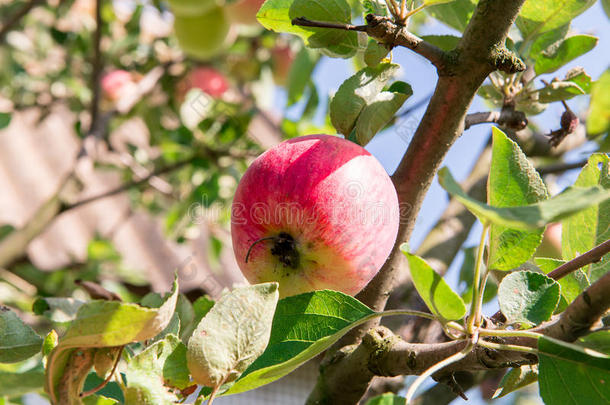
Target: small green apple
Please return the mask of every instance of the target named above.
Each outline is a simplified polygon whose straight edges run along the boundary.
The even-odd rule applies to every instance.
[[[218,6],[217,0],[167,0],[174,15],[186,17],[205,14],[210,11],[214,8]]]
[[[176,16],[174,23],[174,30],[180,46],[186,54],[195,58],[203,60],[210,59],[227,47],[234,38],[230,33],[230,25],[222,8],[216,7],[207,13],[192,17]]]

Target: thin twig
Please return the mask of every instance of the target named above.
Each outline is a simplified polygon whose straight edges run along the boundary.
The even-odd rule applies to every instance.
[[[310,20],[304,17],[300,17],[292,19],[292,25],[319,28],[339,29],[343,30],[352,31],[367,32],[367,25],[363,25],[355,26],[357,25],[339,23],[316,21]]]
[[[607,240],[594,248],[570,261],[569,261],[558,267],[546,275],[549,277],[558,280],[581,268],[593,263],[599,262],[603,256],[610,252],[610,240]]]
[[[587,164],[588,160],[580,160],[582,161],[571,163],[562,163],[551,165],[546,166],[538,168],[537,169],[540,175],[555,174],[562,173],[569,170],[581,168]]]
[[[193,162],[197,157],[191,157],[191,158],[175,163],[175,164],[158,169],[152,172],[148,175],[138,180],[131,181],[123,184],[115,188],[67,205],[63,207],[62,212],[63,212],[82,206],[98,200],[116,195],[138,186],[145,184],[152,178],[178,169]]]
[[[604,255],[610,252],[610,240],[607,240],[594,248],[579,256],[565,263],[554,270],[546,275],[554,280],[558,280],[587,265],[600,261]],[[494,323],[505,322],[506,318],[502,312],[498,311],[490,318]]]
[[[471,126],[480,124],[491,123],[495,123],[508,128],[518,130],[524,129],[528,123],[526,116],[523,112],[505,108],[500,111],[479,112],[468,114],[465,119],[465,129],[469,129]]]
[[[79,396],[82,398],[93,394],[100,390],[106,386],[113,376],[120,361],[123,350],[125,346],[121,346],[118,353],[113,367],[111,371],[104,381],[103,381],[97,386],[87,391],[83,392],[81,392]]]

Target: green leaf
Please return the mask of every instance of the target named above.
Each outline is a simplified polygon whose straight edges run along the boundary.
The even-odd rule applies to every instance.
[[[358,72],[343,83],[340,87],[330,103],[330,116],[332,124],[338,131],[347,137],[355,129],[357,120],[364,108],[375,101],[388,81],[395,75],[399,68],[396,64],[385,63],[374,67],[368,67]]]
[[[537,91],[539,95],[539,101],[542,103],[550,103],[570,99],[576,96],[586,94],[586,92],[574,82],[570,81],[565,81],[555,80]]]
[[[177,336],[170,334],[160,341],[147,348],[129,361],[125,376],[127,380],[127,388],[125,392],[125,403],[136,405],[142,404],[149,405],[161,405],[178,402],[178,398],[175,393],[175,388],[183,389],[190,385],[189,371],[187,367],[186,354],[186,347]]]
[[[358,144],[362,146],[366,145],[380,130],[382,130],[404,103],[413,93],[410,85],[403,82],[395,82],[388,91],[381,92],[368,105],[364,107],[356,122],[355,131],[355,137]],[[394,85],[403,84],[402,88]],[[398,91],[390,91],[394,89]]]
[[[43,339],[29,326],[24,323],[13,311],[6,307],[0,305],[0,363],[13,363],[21,361],[31,357],[41,351]]]
[[[79,309],[86,302],[72,298],[58,297],[40,297],[34,303],[32,309],[36,315],[42,315],[48,318],[54,322],[62,323],[74,320]]]
[[[561,26],[554,29],[548,31],[540,35],[537,35],[531,46],[529,50],[529,57],[534,60],[540,56],[545,51],[550,48],[552,49],[557,47],[568,34],[570,27],[570,23]]]
[[[41,366],[28,371],[17,373],[13,373],[0,370],[0,397],[17,397],[28,393],[42,390],[44,386],[44,370]]]
[[[11,121],[12,115],[11,113],[1,112],[0,113],[0,130],[7,128]]]
[[[375,39],[369,38],[366,49],[365,49],[363,58],[366,65],[372,67],[376,66],[388,55],[389,51],[385,46],[379,44]]]
[[[363,0],[364,17],[368,14],[373,14],[381,16],[390,16],[385,1],[381,0]]]
[[[531,230],[543,227],[547,224],[567,217],[598,203],[610,199],[610,190],[606,190],[598,186],[586,188],[572,187],[548,200],[522,207],[492,207],[468,196],[452,176],[447,168],[442,168],[438,173],[440,185],[465,206],[471,212],[483,222],[496,224],[515,229]]]
[[[563,26],[585,11],[595,3],[595,0],[527,0],[522,7],[516,22],[517,26],[521,32],[523,37],[527,39],[556,28]]]
[[[591,90],[591,77],[585,73],[584,68],[580,67],[574,67],[567,72],[565,76],[564,81],[569,81],[574,83],[580,87],[585,93],[589,94]]]
[[[406,405],[406,399],[393,393],[387,393],[374,397],[367,401],[366,405]]]
[[[174,280],[172,291],[160,308],[147,308],[134,304],[115,301],[107,301],[95,300],[82,305],[78,311],[77,316],[57,346],[51,353],[48,358],[45,390],[50,396],[52,401],[57,401],[58,387],[68,361],[75,349],[108,347],[125,345],[129,343],[151,339],[166,328],[173,316],[178,295],[178,287],[177,280]]]
[[[580,268],[570,274],[557,280],[561,287],[561,294],[567,304],[571,303],[580,293],[590,286],[590,283],[586,274]],[[535,263],[546,275],[561,265],[565,263],[565,261],[549,258],[537,258],[533,259]]]
[[[464,302],[460,296],[452,290],[442,277],[437,273],[421,258],[408,252],[408,246],[402,245],[401,248],[408,260],[411,277],[414,285],[419,294],[432,313],[446,320],[458,320],[464,317],[466,313],[466,308]]]
[[[434,45],[440,48],[445,51],[450,51],[456,48],[461,38],[456,36],[450,35],[428,35],[420,37],[425,41]]]
[[[597,135],[610,131],[610,70],[606,70],[596,82],[592,85],[591,92],[591,98],[587,122],[587,131],[589,135]]]
[[[6,237],[12,233],[14,230],[15,232],[15,228],[11,225],[5,224],[7,225],[4,225],[0,226],[0,241],[1,241]]]
[[[548,199],[548,192],[539,174],[516,143],[508,138],[503,132],[496,127],[492,127],[493,138],[491,167],[488,179],[488,204],[494,207],[510,207],[523,206],[539,202]],[[507,271],[516,268],[528,260],[534,254],[542,239],[543,230],[528,231],[518,230],[493,223],[490,230],[488,266],[490,269]]]
[[[502,397],[510,393],[535,382],[538,380],[538,364],[533,365],[525,365],[518,368],[513,368],[507,373],[503,377],[498,388],[493,395],[493,399]]]
[[[320,0],[267,0],[260,9],[257,15],[258,21],[266,28],[273,31],[290,33],[300,36],[310,48],[319,49],[327,56],[347,58],[353,56],[358,49],[358,36],[356,32],[340,30],[295,26],[291,22],[294,18],[305,17],[311,20],[328,22],[351,23],[351,8],[345,0],[338,0],[331,2]]]
[[[320,57],[318,52],[303,47],[297,54],[290,68],[287,81],[287,90],[288,98],[287,105],[290,106],[300,100],[306,87],[309,82],[313,71]]]
[[[477,2],[470,0],[457,0],[450,3],[436,5],[425,9],[431,16],[451,27],[461,32],[463,32],[472,16]]]
[[[553,72],[560,68],[569,62],[586,53],[593,49],[597,44],[599,38],[589,35],[575,35],[565,39],[558,46],[547,49],[536,57],[535,70],[538,75]]]
[[[541,397],[547,405],[568,405],[601,404],[610,403],[610,356],[590,349],[583,348],[573,345],[564,344],[558,341],[549,339],[544,336],[538,339],[539,377],[539,388]]]
[[[498,290],[498,295],[499,305],[502,312],[506,317],[509,323],[518,323],[538,324],[549,319],[557,306],[560,296],[560,287],[558,283],[552,279],[542,274],[529,271],[516,271],[503,278]]]
[[[562,251],[564,260],[571,260],[610,238],[610,201],[605,201],[591,207],[567,219],[562,222]],[[596,185],[603,187],[606,191],[610,191],[610,157],[606,154],[597,153],[590,157],[587,164],[581,171],[574,185],[578,187],[586,187]],[[605,259],[588,266],[583,269],[593,283],[596,279],[610,270],[610,260]]]
[[[187,356],[188,367],[196,383],[209,387],[216,387],[222,384],[234,381],[264,352],[269,340],[274,312],[279,296],[278,283],[265,283],[246,287],[238,288],[222,296],[202,320],[197,327],[189,340]]]
[[[271,336],[266,350],[244,373],[225,394],[235,394],[253,389],[272,382],[286,375],[304,363],[326,350],[352,328],[378,315],[356,299],[340,292],[324,290],[311,292],[285,298],[279,301],[273,321]]]
[[[584,347],[589,348],[594,350],[605,354],[610,355],[610,330],[602,330],[590,334],[580,338],[578,340],[576,343]]]
[[[46,357],[50,354],[53,349],[58,345],[58,335],[56,331],[55,330],[51,330],[45,337],[43,342],[42,349],[42,355]]]

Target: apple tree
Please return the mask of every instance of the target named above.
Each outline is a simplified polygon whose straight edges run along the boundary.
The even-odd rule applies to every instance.
[[[599,38],[572,30],[571,22],[593,6],[610,13],[610,2],[589,0],[287,0],[49,1],[27,0],[1,3],[0,50],[0,130],[7,134],[32,110],[39,122],[58,114],[70,118],[63,128],[79,141],[69,170],[25,224],[3,224],[0,235],[0,404],[21,404],[25,393],[35,392],[53,404],[128,404],[211,403],[218,397],[244,393],[280,379],[307,362],[321,359],[318,378],[306,404],[448,403],[478,386],[486,399],[518,393],[535,382],[545,404],[602,404],[610,402],[610,265],[610,101],[610,70],[594,78],[572,61],[594,49]],[[127,269],[111,232],[96,232],[82,257],[57,269],[40,269],[28,247],[62,216],[115,195],[129,195],[129,215],[141,211],[163,224],[164,239],[187,246],[200,227],[196,213],[206,210],[207,248],[222,273],[227,252],[235,252],[234,261],[250,284],[190,286],[181,268],[163,294],[148,276]],[[433,65],[437,78],[431,95],[420,120],[407,128],[403,121],[419,72],[410,72],[403,82],[396,52],[403,47]],[[488,142],[465,180],[458,182],[443,162],[452,146],[474,126],[492,124]],[[427,194],[435,178],[450,198],[446,209],[416,250],[409,243]],[[380,132],[407,132],[409,145],[391,177],[365,148]],[[354,67],[333,94],[320,94],[314,73],[326,58],[348,59]],[[87,182],[84,168],[110,171],[123,179],[119,185],[95,194],[83,192]],[[276,116],[270,110],[279,87],[289,106],[300,106],[299,116]],[[452,32],[425,33],[433,20],[448,26]],[[486,104],[489,111],[471,112],[476,96]],[[450,267],[460,272],[458,284],[444,279]],[[115,135],[122,130],[145,141]],[[560,107],[560,118],[543,112]],[[479,243],[470,246],[471,232]]]

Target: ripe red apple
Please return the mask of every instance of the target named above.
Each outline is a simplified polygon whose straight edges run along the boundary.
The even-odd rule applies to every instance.
[[[183,80],[177,85],[178,98],[183,99],[187,92],[193,88],[197,88],[214,98],[220,98],[229,89],[229,82],[223,74],[211,67],[197,67],[189,72]]]
[[[249,25],[254,25],[258,23],[256,16],[260,8],[265,1],[266,0],[242,0],[234,3],[230,4],[226,7],[229,18],[232,22],[240,24]]]
[[[102,77],[101,82],[101,88],[104,96],[110,100],[115,101],[119,99],[127,91],[135,86],[135,82],[131,73],[124,70],[117,69],[109,72]]]
[[[232,242],[237,261],[245,277],[252,283],[275,281],[279,283],[282,297],[320,289],[334,289],[354,296],[368,283],[383,265],[395,242],[399,223],[398,200],[393,184],[382,166],[369,152],[352,142],[331,135],[309,135],[285,141],[264,153],[251,164],[238,185],[232,208]]]

